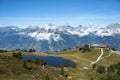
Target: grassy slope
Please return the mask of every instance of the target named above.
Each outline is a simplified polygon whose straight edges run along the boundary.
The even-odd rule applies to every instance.
[[[79,80],[81,79],[86,80],[90,80],[91,77],[93,77],[96,79],[94,80],[98,80],[99,76],[98,72],[97,74],[91,67],[93,66],[90,65],[91,61],[95,61],[100,54],[100,52],[101,54],[100,49],[92,49],[91,52],[87,52],[83,53],[81,52],[77,49],[73,50],[71,50],[54,53],[49,54],[45,55],[47,54],[40,54],[42,53],[37,54],[31,53],[23,53],[26,54],[32,55],[43,56],[57,56],[62,57],[73,61],[78,65],[75,68],[69,69],[69,71],[65,73],[67,74],[71,77],[73,78],[70,80]],[[118,63],[116,62],[120,61],[120,55],[112,53],[111,52],[111,56],[109,57],[107,57],[101,60],[96,64],[98,65],[102,65],[107,66],[111,64]],[[43,72],[49,71],[47,72],[51,72],[51,75],[54,75],[52,76],[55,80],[55,77],[58,77],[59,78],[59,74],[55,74],[60,72],[58,70],[58,69],[51,67],[53,68],[49,67],[44,68],[44,70],[47,70],[42,72],[41,70],[41,68],[37,68],[38,70],[38,71],[44,73],[42,74],[40,75],[44,76],[46,75],[42,75],[46,73]],[[110,54],[110,51],[105,49],[104,50],[104,55],[101,57],[104,57]],[[33,70],[34,71],[30,72],[30,74],[33,73],[34,75],[37,71]],[[27,76],[26,79],[25,78],[24,76],[22,80],[25,79],[26,80],[28,79],[29,80],[34,78],[27,79],[29,78]],[[88,69],[84,69],[83,66],[84,65],[88,67]],[[7,55],[9,54],[10,57],[11,53],[6,53],[6,54],[3,55]],[[58,79],[59,80],[64,80],[64,79],[67,80],[64,78],[62,79]],[[16,65],[17,67],[17,62]],[[25,73],[26,75],[26,70]],[[28,72],[27,74],[29,74]],[[21,77],[20,78],[21,80]]]
[[[91,52],[86,52],[84,53],[80,52],[77,48],[76,50],[72,50],[55,53],[49,55],[52,56],[59,56],[64,58],[69,59],[73,61],[77,64],[77,67],[71,70],[70,72],[71,76],[72,74],[73,80],[85,79],[83,80],[90,80],[91,76],[92,77],[96,78],[96,80],[99,78],[99,74],[94,71],[91,67],[93,66],[90,65],[90,61],[95,61],[100,54],[100,52],[101,54],[100,49],[92,49]],[[120,61],[120,55],[112,53],[111,52],[111,56],[103,59],[98,62],[97,65],[101,65],[108,66],[108,65],[116,63]],[[109,55],[110,51],[106,49],[104,49],[104,53],[102,57],[104,57],[108,55]],[[85,70],[86,69],[83,69],[82,65],[86,65],[89,69]]]
[[[61,76],[60,76],[59,72],[60,74],[60,70],[56,68],[48,66],[42,67],[44,66],[39,66],[32,63],[27,63],[27,67],[28,66],[33,68],[30,70],[24,69],[23,66],[23,61],[20,59],[15,58],[13,57],[0,55],[0,80],[45,80],[45,77],[48,73],[50,80],[67,80],[65,77]]]

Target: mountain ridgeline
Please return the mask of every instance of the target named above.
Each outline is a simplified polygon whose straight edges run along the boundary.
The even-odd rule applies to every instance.
[[[120,24],[114,23],[116,24],[111,24],[105,27],[94,27],[88,26],[90,27],[85,27],[81,25],[80,25],[76,27],[68,26],[70,25],[57,26],[50,24],[41,27],[35,26],[29,26],[26,28],[22,29],[15,26],[0,27],[0,49],[5,49],[9,50],[18,49],[30,49],[30,48],[34,49],[39,52],[48,52],[59,51],[65,49],[71,48],[75,48],[75,47],[80,45],[81,44],[92,44],[96,43],[101,44],[109,44],[117,50],[119,50],[120,52]]]

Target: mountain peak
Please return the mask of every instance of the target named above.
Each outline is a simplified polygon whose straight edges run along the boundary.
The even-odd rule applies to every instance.
[[[9,25],[11,26],[6,26],[6,28],[15,29],[19,27],[15,26]]]
[[[67,24],[66,24],[62,26],[69,28],[71,27],[73,27]]]
[[[51,29],[55,30],[57,27],[54,25],[50,23],[41,27],[47,30]]]
[[[27,27],[25,28],[27,29],[39,29],[39,26],[35,26],[31,25]]]
[[[69,25],[57,26],[56,26],[52,24],[48,24],[39,28],[38,26],[28,26],[27,28],[19,30],[20,31],[14,30],[12,30],[16,28],[15,26],[1,27],[0,30],[0,34],[1,38],[0,39],[1,43],[0,48],[12,49],[19,48],[23,48],[21,49],[35,47],[36,50],[39,51],[51,51],[62,50],[62,49],[71,47],[72,48],[77,45],[87,43],[87,44],[90,43],[107,43],[111,44],[119,50],[120,50],[120,46],[118,44],[120,41],[120,37],[116,35],[120,35],[120,28],[115,29],[113,28],[107,29],[109,28],[104,27],[100,27],[102,28],[87,26],[89,27],[82,27],[82,25],[79,25],[79,28],[70,26]],[[113,24],[108,26],[112,27],[110,26],[114,27],[118,26],[118,28],[120,24]]]
[[[107,28],[116,29],[116,28],[120,28],[120,24],[116,23],[115,23],[108,25]]]
[[[76,26],[82,28],[84,26],[81,25]]]
[[[17,31],[22,30],[16,26],[13,26],[11,25],[9,26],[4,27],[7,29],[5,30],[13,30]]]

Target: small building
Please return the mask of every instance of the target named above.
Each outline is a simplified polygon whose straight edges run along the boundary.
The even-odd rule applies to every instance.
[[[81,44],[80,47],[83,48],[87,45],[85,44]]]
[[[110,45],[108,44],[92,44],[89,46],[96,48],[110,48]]]

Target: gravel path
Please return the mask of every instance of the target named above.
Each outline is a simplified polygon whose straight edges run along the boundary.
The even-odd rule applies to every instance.
[[[100,60],[103,55],[103,48],[101,48],[101,53],[99,57],[98,57],[96,61],[91,62],[91,66],[92,65],[96,63]]]

